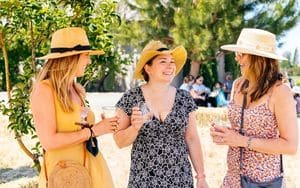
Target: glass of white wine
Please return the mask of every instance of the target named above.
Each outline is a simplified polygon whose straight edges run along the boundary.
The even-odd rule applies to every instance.
[[[153,115],[148,107],[145,102],[139,102],[138,105],[139,108],[142,113],[143,117],[144,123],[147,123],[151,121],[153,117]]]
[[[111,118],[116,116],[116,107],[114,106],[103,106],[102,109],[103,114],[105,118]]]

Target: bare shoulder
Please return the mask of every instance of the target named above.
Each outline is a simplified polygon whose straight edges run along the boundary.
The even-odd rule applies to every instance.
[[[273,94],[275,98],[279,98],[291,96],[293,95],[292,92],[291,88],[285,84],[277,84],[274,86],[273,93]]]
[[[270,104],[276,105],[273,107],[277,106],[276,111],[279,109],[283,110],[284,109],[294,107],[295,103],[295,102],[292,91],[289,86],[285,85],[287,84],[278,83],[273,86],[273,90],[271,96]]]
[[[177,90],[177,88],[173,86],[170,86],[170,88],[172,92],[176,92]]]
[[[31,93],[31,99],[37,97],[43,97],[52,96],[52,89],[49,84],[49,83],[43,81],[43,82],[36,83],[33,85],[33,89]]]

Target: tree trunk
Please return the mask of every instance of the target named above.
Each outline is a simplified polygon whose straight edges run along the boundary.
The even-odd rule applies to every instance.
[[[192,75],[195,77],[199,75],[200,67],[202,63],[201,61],[192,60],[191,62],[190,73]]]
[[[7,96],[8,98],[9,108],[11,108],[10,102],[11,98],[10,77],[9,79],[9,67],[8,56],[6,48],[5,41],[4,33],[2,31],[0,34],[0,47],[2,48],[4,59],[5,67],[6,85]],[[16,132],[14,132],[17,140],[18,144],[23,151],[24,152],[33,160],[36,165],[36,158],[24,144],[20,136],[18,136]]]
[[[4,58],[5,67],[5,71],[6,85],[6,89],[7,93],[8,101],[11,99],[10,90],[11,92],[10,85],[9,70],[8,57],[5,43],[4,34],[2,31],[0,34],[0,45],[2,49]]]
[[[222,82],[223,83],[225,79],[225,58],[224,53],[219,53],[216,58],[218,64],[217,69],[218,76],[218,80]]]
[[[35,59],[36,54],[35,56],[35,41],[34,37],[33,28],[32,21],[29,21],[29,25],[31,40],[31,52],[32,50],[31,55],[31,59],[32,57],[31,61],[31,65],[35,75],[36,72]]]

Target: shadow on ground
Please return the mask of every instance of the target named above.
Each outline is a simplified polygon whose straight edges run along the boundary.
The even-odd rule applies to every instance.
[[[0,184],[5,183],[16,180],[16,179],[23,178],[31,178],[38,175],[37,171],[35,169],[29,166],[23,166],[15,169],[9,168],[0,168]]]

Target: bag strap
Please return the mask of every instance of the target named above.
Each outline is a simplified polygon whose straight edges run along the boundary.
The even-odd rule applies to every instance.
[[[247,101],[247,96],[245,93],[243,97],[243,102],[241,112],[241,117],[240,126],[239,133],[242,135],[244,135],[243,129],[244,119],[244,111]],[[243,149],[244,148],[240,147],[240,174],[242,173],[242,169],[243,165],[242,161]]]
[[[240,126],[239,133],[242,135],[244,135],[243,129],[244,121],[244,110],[246,106],[247,102],[247,94],[245,93],[243,97],[243,102],[241,112],[241,117]],[[242,172],[243,163],[242,161],[243,151],[243,147],[240,147],[240,175]],[[283,170],[283,163],[282,154],[280,154],[280,171],[281,173],[285,172]]]
[[[46,158],[45,156],[46,152],[44,148],[43,150],[43,162],[45,175],[46,181],[46,187],[48,187],[48,176],[46,162]],[[86,167],[85,164],[86,166],[86,148],[84,143],[86,142],[83,142],[83,166]]]

